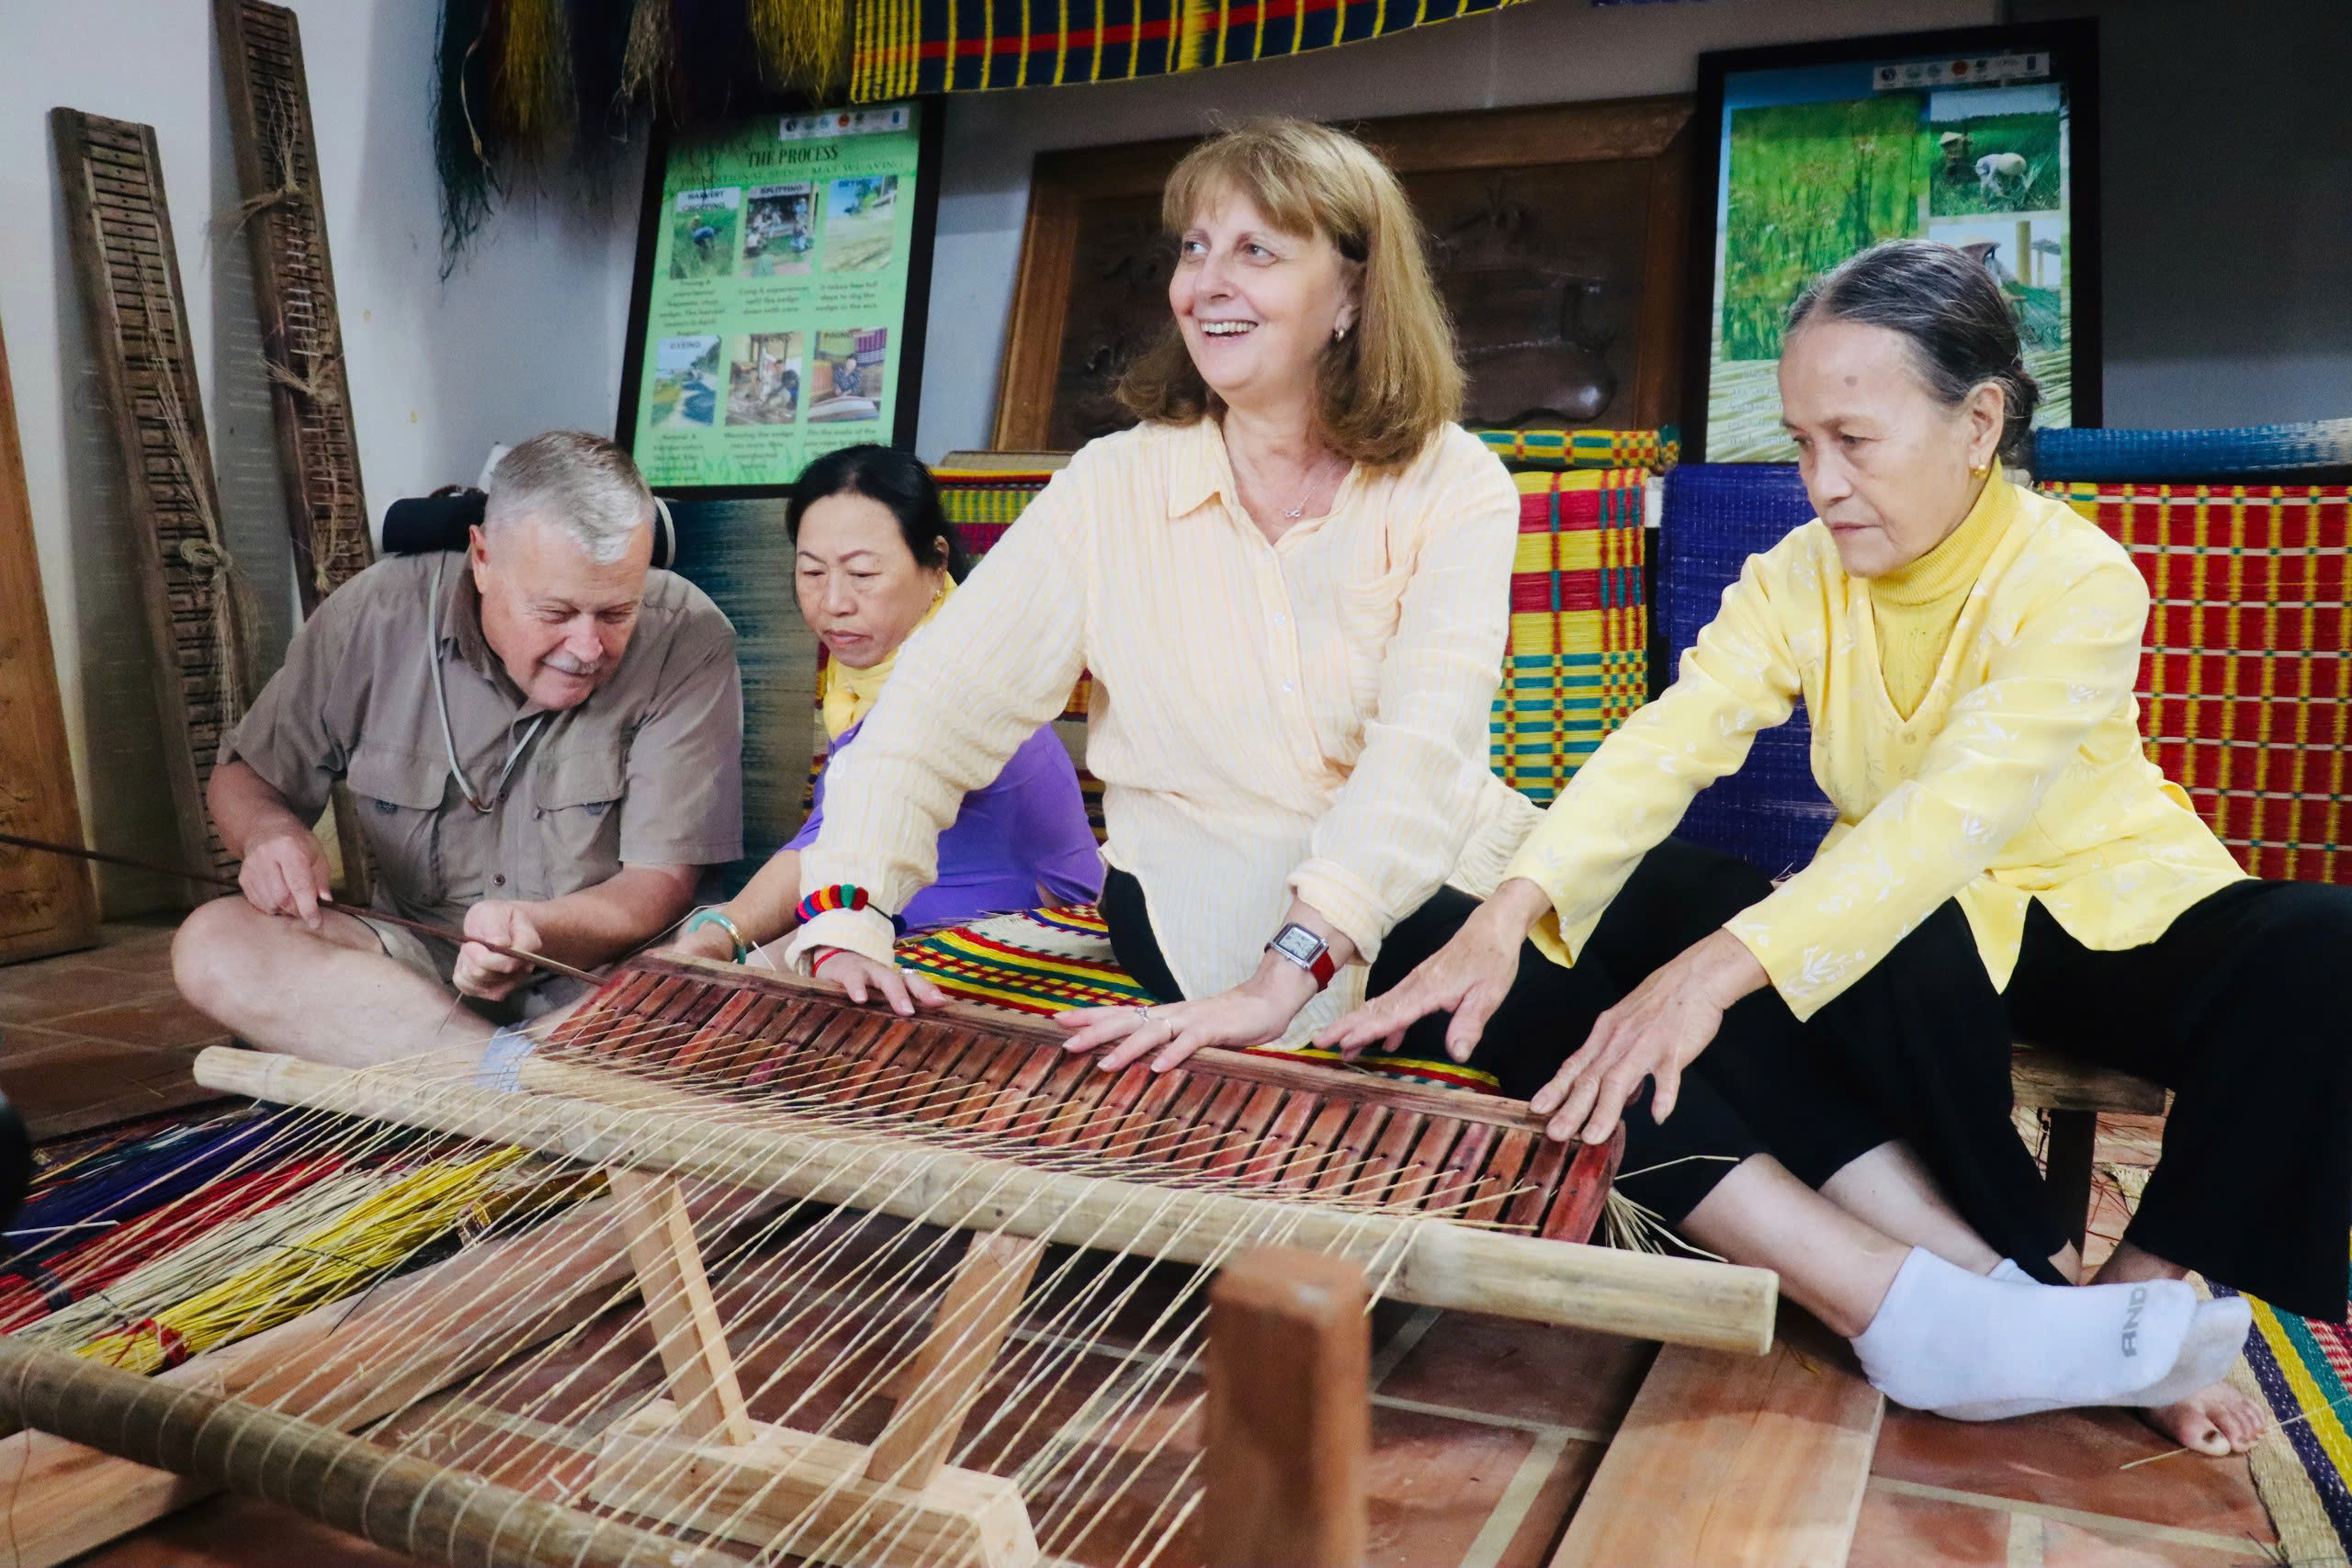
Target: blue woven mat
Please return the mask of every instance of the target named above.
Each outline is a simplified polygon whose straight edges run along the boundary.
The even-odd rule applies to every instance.
[[[1792,465],[1683,465],[1666,475],[1659,544],[1658,591],[1660,622],[1670,654],[1677,660],[1717,612],[1723,590],[1736,579],[1747,556],[1764,551],[1815,514]],[[1678,830],[1678,836],[1744,857],[1776,877],[1808,863],[1836,815],[1810,774],[1810,725],[1801,701],[1790,722],[1758,736],[1742,770],[1702,793]]]
[[[2037,479],[2146,481],[2293,472],[2315,477],[2328,470],[2352,470],[2352,418],[2324,421],[2219,429],[2144,430],[2124,429],[2049,429],[2037,434],[2032,466]]]

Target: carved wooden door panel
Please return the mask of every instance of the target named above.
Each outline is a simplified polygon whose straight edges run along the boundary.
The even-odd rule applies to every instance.
[[[0,338],[0,831],[79,845],[81,828],[32,532],[28,492],[4,344]],[[0,963],[93,945],[96,922],[95,896],[86,865],[61,857],[0,846]]]

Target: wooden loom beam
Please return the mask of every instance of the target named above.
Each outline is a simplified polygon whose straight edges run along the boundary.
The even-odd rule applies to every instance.
[[[1370,1533],[1366,1500],[1370,1471],[1369,1336],[1366,1285],[1362,1269],[1349,1262],[1283,1248],[1258,1248],[1239,1253],[1221,1270],[1210,1296],[1202,1535],[1205,1560],[1217,1568],[1336,1568],[1363,1562]]]
[[[673,1175],[650,1175],[627,1168],[615,1168],[606,1174],[628,1235],[629,1252],[677,1411],[677,1426],[691,1438],[739,1444],[751,1443],[754,1435],[679,1183]]]
[[[763,1546],[790,1531],[798,1558],[836,1563],[910,1568],[944,1562],[986,1568],[1031,1568],[1041,1558],[1025,1504],[1011,1481],[943,1462],[1006,1336],[1043,1251],[1043,1244],[990,1234],[973,1237],[911,1367],[908,1388],[878,1440],[865,1446],[747,1417],[689,1227],[676,1223],[675,1178],[616,1170],[611,1177],[631,1209],[631,1246],[673,1396],[651,1402],[616,1425],[603,1440],[585,1494],[598,1503]]]
[[[377,1448],[322,1426],[184,1385],[170,1385],[16,1338],[0,1336],[0,1412],[45,1432],[106,1447],[122,1457],[218,1484],[244,1496],[296,1506],[318,1519],[398,1552],[464,1568],[718,1568],[732,1560],[578,1513],[457,1471]]]
[[[909,1387],[876,1441],[863,1472],[867,1480],[921,1490],[938,1473],[1006,1337],[1044,1252],[1043,1242],[988,1233],[973,1236],[910,1371]]]
[[[350,1072],[286,1057],[216,1047],[200,1054],[194,1073],[204,1085],[278,1103],[300,1104],[504,1142],[594,1164],[624,1163],[967,1229],[1001,1230],[1075,1246],[1125,1248],[1193,1265],[1212,1260],[1235,1240],[1279,1230],[1289,1246],[1351,1258],[1384,1274],[1384,1295],[1408,1301],[1760,1355],[1770,1347],[1778,1280],[1769,1271],[1547,1241],[1427,1219],[1197,1190],[1177,1193],[1105,1176],[1036,1169],[1008,1160],[841,1131],[814,1121],[763,1109],[758,1125],[729,1122],[740,1108],[620,1075],[529,1058],[522,1066],[523,1095]]]

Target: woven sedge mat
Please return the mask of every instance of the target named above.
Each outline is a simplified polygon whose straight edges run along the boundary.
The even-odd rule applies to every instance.
[[[1047,1016],[1075,1007],[1149,1007],[1157,999],[1118,967],[1101,916],[1092,906],[1007,914],[908,938],[897,946],[900,966],[923,975],[955,998],[1032,1016]],[[1385,1077],[1490,1093],[1498,1089],[1491,1075],[1449,1062],[1374,1055],[1355,1063],[1355,1068]],[[1252,1053],[1340,1066],[1337,1055],[1311,1048],[1259,1047]]]
[[[2278,1426],[2253,1448],[2249,1457],[2256,1486],[2277,1528],[2283,1560],[2295,1565],[2352,1562],[2352,1333],[2345,1325],[2317,1322],[2279,1311],[2257,1298],[2248,1297],[2256,1323],[2243,1361],[2231,1376],[2233,1383],[2262,1399]],[[2214,1284],[2214,1295],[2239,1293]]]

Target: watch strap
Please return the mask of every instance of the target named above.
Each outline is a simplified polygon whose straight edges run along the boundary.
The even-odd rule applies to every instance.
[[[1315,979],[1318,990],[1327,987],[1335,976],[1338,966],[1323,940],[1304,926],[1293,922],[1284,926],[1268,944],[1268,950],[1306,970]],[[1311,961],[1304,961],[1283,946],[1283,939],[1293,931],[1298,931],[1316,942],[1317,950]]]

